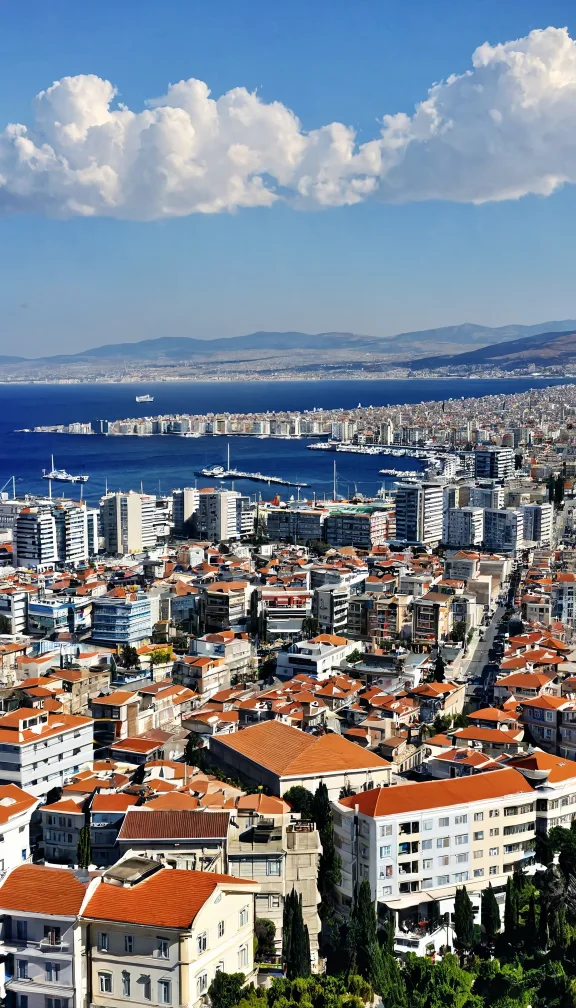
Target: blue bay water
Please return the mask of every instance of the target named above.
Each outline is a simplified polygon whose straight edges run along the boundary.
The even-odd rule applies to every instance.
[[[383,483],[390,487],[392,480],[378,475],[380,467],[415,469],[419,466],[413,459],[377,457],[306,450],[311,439],[284,440],[234,436],[188,439],[175,436],[123,437],[15,433],[15,429],[62,423],[186,412],[191,413],[302,410],[318,407],[328,408],[393,405],[470,396],[522,392],[528,389],[568,383],[568,379],[509,379],[499,380],[419,379],[390,381],[186,382],[137,384],[27,385],[0,385],[0,487],[14,475],[18,493],[47,493],[47,482],[42,480],[42,469],[50,468],[50,455],[54,453],[55,465],[72,473],[87,473],[90,479],[83,489],[84,497],[95,504],[108,485],[109,489],[140,489],[153,494],[183,486],[206,485],[206,478],[195,477],[195,469],[225,462],[227,441],[231,444],[231,465],[245,471],[258,471],[309,484],[311,491],[303,491],[301,496],[332,496],[333,462],[337,459],[338,493],[346,497],[355,490],[372,496]],[[249,494],[261,493],[264,500],[273,498],[275,487],[237,479],[235,488]],[[54,491],[67,496],[80,496],[80,485],[54,484]],[[134,397],[147,392],[154,396],[154,403],[137,404]],[[277,488],[284,498],[296,493],[295,488]]]

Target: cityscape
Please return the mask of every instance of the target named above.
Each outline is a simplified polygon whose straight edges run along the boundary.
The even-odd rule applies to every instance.
[[[144,0],[137,6],[89,2],[5,10],[0,175],[2,325],[0,329],[0,1008],[576,1008],[576,332],[572,245],[576,112],[576,20],[570,4],[392,4],[198,5]]]

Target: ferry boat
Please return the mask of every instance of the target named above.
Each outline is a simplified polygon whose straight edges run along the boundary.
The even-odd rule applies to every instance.
[[[52,454],[51,459],[51,469],[48,473],[44,468],[42,471],[43,473],[42,478],[59,482],[84,483],[88,481],[88,475],[75,475],[69,474],[65,469],[56,469],[54,466],[54,458]]]
[[[148,394],[144,395],[135,397],[135,401],[138,403],[149,403],[154,401],[154,397]]]

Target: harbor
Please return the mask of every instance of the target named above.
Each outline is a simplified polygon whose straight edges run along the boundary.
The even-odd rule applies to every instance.
[[[309,484],[302,482],[294,481],[277,476],[265,475],[260,472],[250,472],[237,469],[230,467],[230,446],[228,443],[227,450],[227,464],[226,468],[220,465],[215,465],[211,467],[205,467],[196,471],[196,476],[204,476],[220,480],[231,479],[243,479],[251,481],[288,486],[292,486],[296,488],[306,488]]]

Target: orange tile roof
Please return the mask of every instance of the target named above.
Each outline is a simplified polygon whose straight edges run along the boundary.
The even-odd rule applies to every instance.
[[[65,812],[69,814],[77,814],[84,815],[83,806],[83,795],[80,801],[76,801],[72,798],[66,799],[61,799],[49,805],[42,806],[41,811],[44,812]]]
[[[136,805],[138,800],[138,796],[127,794],[95,794],[91,808],[91,812],[120,812],[127,811],[128,808]]]
[[[54,868],[31,864],[26,864],[17,867],[8,875],[0,887],[0,909],[11,910],[53,916],[61,915],[76,918],[86,893],[87,885],[79,881],[69,868]]]
[[[494,686],[533,688],[542,688],[552,681],[553,677],[543,673],[516,673],[497,680]]]
[[[516,768],[530,770],[549,770],[548,782],[553,783],[576,777],[576,762],[558,757],[538,749],[529,754],[515,756],[510,759],[508,765]]]
[[[517,742],[522,733],[522,728],[508,730],[506,731],[497,729],[472,726],[464,729],[459,729],[455,731],[453,737],[468,740],[475,740],[497,744],[508,742]]]
[[[360,812],[370,816],[381,816],[420,811],[447,806],[487,800],[520,793],[533,793],[533,789],[516,769],[504,769],[484,774],[444,780],[419,783],[389,788],[379,788],[360,793],[340,800],[340,804],[353,809],[357,805]]]
[[[146,803],[146,808],[158,810],[172,811],[192,809],[193,810],[199,808],[200,803],[198,798],[179,791],[173,791],[154,798]]]
[[[390,766],[387,761],[336,734],[314,736],[278,721],[270,720],[225,737],[218,736],[219,744],[240,753],[250,760],[280,776],[309,775],[359,769],[383,769]]]
[[[129,888],[118,887],[101,881],[85,908],[83,917],[129,923],[160,928],[189,928],[201,908],[219,885],[225,888],[236,885],[257,885],[249,880],[208,872],[162,868],[150,877]]]
[[[0,825],[5,823],[15,816],[20,814],[32,808],[37,805],[39,800],[16,785],[12,784],[0,785]]]

